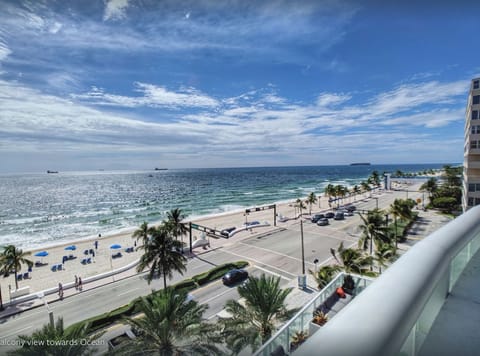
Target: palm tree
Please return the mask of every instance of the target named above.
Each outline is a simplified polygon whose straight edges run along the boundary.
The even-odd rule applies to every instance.
[[[26,264],[29,268],[33,266],[33,262],[25,257],[31,255],[31,252],[23,252],[21,249],[17,248],[13,245],[6,245],[4,249],[0,255],[0,260],[1,268],[4,274],[6,274],[13,269],[15,276],[15,281],[16,289],[18,289],[18,284],[17,275],[20,270],[21,272],[22,264]]]
[[[311,216],[312,206],[312,205],[316,203],[317,199],[314,192],[311,192],[308,196],[306,202],[307,203],[309,204],[309,213]]]
[[[292,290],[292,288],[280,289],[280,277],[266,276],[263,274],[259,277],[250,277],[246,283],[238,287],[238,293],[245,303],[241,303],[237,300],[231,300],[227,301],[225,310],[232,316],[226,318],[220,317],[219,322],[223,329],[222,333],[229,349],[235,354],[237,354],[248,346],[254,351],[262,344],[269,339],[274,331],[276,326],[279,321],[283,322],[290,319],[297,311],[297,309],[292,309],[288,310],[285,305],[285,300]]]
[[[363,223],[364,224],[359,226],[362,231],[362,235],[358,242],[358,247],[366,250],[370,245],[370,256],[374,255],[373,254],[373,244],[379,241],[386,242],[390,242],[390,240],[386,229],[382,211],[378,209],[373,210],[368,212],[366,216],[359,214]]]
[[[88,323],[79,325],[65,330],[62,318],[58,318],[57,322],[53,325],[49,324],[44,325],[41,329],[33,332],[31,336],[21,335],[18,338],[22,347],[7,354],[12,355],[25,355],[34,356],[38,355],[49,356],[68,356],[87,355],[91,354],[95,351],[91,347],[92,342],[100,337],[104,333],[98,333],[92,336],[88,331],[89,327]],[[52,342],[47,344],[47,340]]]
[[[325,196],[326,194],[329,198],[329,205],[331,205],[331,200],[332,196],[335,196],[335,188],[332,184],[328,184],[325,188],[324,190]]]
[[[411,218],[412,214],[411,207],[411,203],[408,201],[401,199],[395,199],[393,203],[391,204],[390,208],[390,212],[393,216],[394,218],[395,234],[395,248],[397,248],[397,243],[398,239],[397,232],[397,219],[399,218],[403,219],[407,219]]]
[[[208,323],[203,320],[203,315],[208,306],[192,300],[187,300],[187,291],[176,291],[170,287],[147,297],[142,297],[139,308],[144,315],[140,317],[126,319],[129,325],[140,335],[135,339],[128,342],[120,353],[128,355],[134,354],[161,355],[169,356],[174,355],[221,355],[220,349],[215,345],[222,342],[221,336],[215,324]]]
[[[337,274],[340,269],[341,271],[341,267],[336,265],[328,265],[321,267],[316,273],[310,269],[309,272],[314,277],[319,289],[323,289]]]
[[[365,194],[365,192],[369,192],[371,190],[370,183],[369,185],[368,181],[363,181],[359,184],[361,184],[362,190]]]
[[[169,228],[173,236],[176,240],[180,235],[182,238],[182,252],[183,250],[183,236],[189,231],[185,224],[182,223],[182,220],[186,217],[183,213],[181,209],[177,208],[167,211],[167,220],[166,224]]]
[[[149,227],[147,222],[143,222],[137,230],[133,233],[132,237],[136,239],[138,242],[138,240],[142,240],[142,244],[145,245],[148,241],[149,237],[155,229],[154,227]]]
[[[299,211],[299,217],[301,217],[303,213],[302,212],[303,209],[306,209],[306,207],[303,203],[303,202],[299,197],[296,201],[296,207],[298,207]]]
[[[378,241],[376,246],[375,257],[375,261],[377,262],[380,275],[382,272],[382,267],[387,267],[386,261],[387,262],[388,262],[392,260],[396,253],[395,252],[395,247],[394,247],[389,243],[384,243],[380,241]]]
[[[140,272],[150,266],[150,270],[146,280],[150,283],[155,276],[163,276],[165,289],[167,286],[166,278],[172,279],[174,270],[183,275],[183,272],[186,271],[186,266],[187,259],[179,251],[181,247],[181,242],[172,238],[170,232],[164,225],[160,225],[159,227],[151,231],[151,237],[141,248],[145,250],[137,267],[137,271]]]
[[[437,179],[433,177],[429,179],[428,178],[427,182],[423,183],[420,188],[420,191],[427,191],[429,196],[430,203],[431,203],[432,197],[432,195],[438,190]]]
[[[339,265],[341,269],[348,273],[356,273],[369,276],[373,276],[377,275],[373,272],[369,271],[369,268],[372,264],[373,260],[373,256],[364,256],[361,250],[350,248],[344,248],[342,241],[337,250],[331,248],[330,252]]]
[[[361,194],[361,190],[359,186],[357,185],[355,185],[352,190],[352,192],[354,195],[354,201],[356,201],[356,197],[360,192]]]

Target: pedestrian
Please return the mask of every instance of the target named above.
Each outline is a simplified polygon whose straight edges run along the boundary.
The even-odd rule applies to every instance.
[[[76,274],[75,276],[75,289],[78,290],[78,284],[79,286],[78,282],[78,278]]]
[[[94,242],[95,248],[96,251],[98,248],[98,241],[96,241]]]
[[[81,292],[82,290],[82,281],[81,277],[78,277],[78,287]]]
[[[99,234],[98,237],[101,238],[101,234]]]
[[[61,283],[59,283],[58,286],[58,294],[61,300],[63,299],[63,287]]]
[[[136,239],[134,242],[134,247],[138,246],[137,245]]]
[[[95,251],[92,251],[92,256],[95,257]]]

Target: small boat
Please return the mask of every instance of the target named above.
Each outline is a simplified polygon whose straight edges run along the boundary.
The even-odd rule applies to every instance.
[[[57,171],[55,171],[47,170],[47,174],[55,174],[59,172]]]
[[[367,166],[371,165],[370,163],[366,162],[361,162],[359,163],[351,163],[350,166]]]
[[[156,171],[168,170],[168,168],[155,168],[155,172]]]

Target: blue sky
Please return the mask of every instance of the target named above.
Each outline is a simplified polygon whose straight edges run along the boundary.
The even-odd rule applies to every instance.
[[[480,74],[479,50],[477,44],[480,3],[472,1],[380,1],[197,1],[127,0],[83,1],[0,0],[0,172],[61,170],[130,169],[261,166],[346,164],[359,161],[378,163],[455,163],[463,161],[464,116],[470,80]]]

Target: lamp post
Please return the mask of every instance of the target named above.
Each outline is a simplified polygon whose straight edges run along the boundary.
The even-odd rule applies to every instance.
[[[304,289],[305,289],[306,285],[305,265],[304,246],[303,226],[303,219],[300,220],[301,241],[302,263],[302,275],[299,276],[298,279],[299,288]]]
[[[374,198],[376,201],[376,208],[378,211],[378,200],[379,198],[378,197],[374,197]]]
[[[313,262],[315,266],[315,273],[317,273],[317,265],[319,261],[318,259],[315,259]]]

